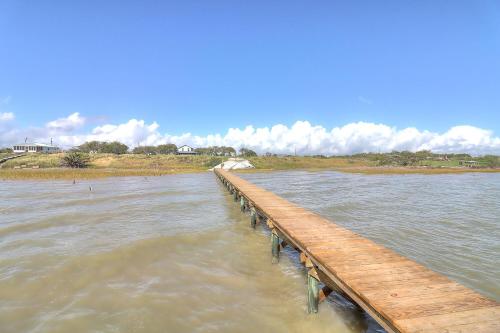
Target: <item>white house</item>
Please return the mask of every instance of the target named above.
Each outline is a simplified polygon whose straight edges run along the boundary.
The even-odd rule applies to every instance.
[[[51,145],[39,143],[25,143],[21,144],[13,145],[13,149],[14,153],[56,153],[61,151],[59,147]]]
[[[177,153],[179,154],[192,155],[196,154],[196,153],[193,148],[187,145],[183,145],[177,149]]]

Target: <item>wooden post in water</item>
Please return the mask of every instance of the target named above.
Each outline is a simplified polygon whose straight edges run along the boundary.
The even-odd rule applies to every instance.
[[[259,214],[257,214],[257,223],[261,224],[265,222],[266,222],[267,218]]]
[[[240,208],[243,213],[245,210],[245,199],[242,195],[241,197],[240,202]]]
[[[254,207],[252,205],[250,209],[251,213],[251,227],[255,229],[256,227],[257,220],[256,211]]]
[[[238,192],[234,189],[233,194],[235,203],[238,199]]]
[[[314,268],[313,268],[309,270],[308,275],[308,313],[317,313],[318,311],[319,299],[319,281],[316,272]]]
[[[273,229],[272,232],[271,236],[272,244],[272,263],[278,263],[279,261],[279,256],[280,246],[279,237],[275,229]]]

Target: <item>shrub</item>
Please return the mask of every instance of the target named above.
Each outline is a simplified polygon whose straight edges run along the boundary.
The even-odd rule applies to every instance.
[[[215,157],[211,157],[209,160],[204,163],[204,166],[211,168],[214,167],[219,164],[223,162],[224,160],[223,158]]]
[[[252,150],[245,148],[241,148],[240,151],[240,156],[245,157],[252,157],[257,156],[256,152],[255,152]]]
[[[67,154],[62,158],[61,162],[62,166],[73,168],[84,168],[88,167],[89,163],[89,158],[87,154],[79,152],[72,152]]]
[[[157,150],[156,147],[152,146],[137,146],[139,147],[135,147],[132,152],[134,154],[142,154],[151,155],[156,154]]]

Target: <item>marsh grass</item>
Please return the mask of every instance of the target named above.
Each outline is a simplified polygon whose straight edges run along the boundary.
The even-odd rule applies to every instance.
[[[475,173],[495,173],[500,172],[500,168],[476,168],[454,167],[404,167],[360,167],[356,168],[341,168],[337,169],[337,171],[353,173],[372,174],[448,174]]]
[[[350,167],[367,167],[374,166],[375,162],[362,159],[353,159],[341,157],[334,157],[326,158],[302,156],[276,157],[262,157],[253,157],[247,159],[258,169],[276,170],[299,169],[332,169]]]
[[[171,174],[191,173],[200,172],[202,171],[198,169],[160,169],[156,170],[152,169],[124,169],[102,168],[74,169],[72,168],[49,168],[45,169],[0,169],[0,180],[44,180],[67,179],[71,180],[100,178],[111,177],[136,176],[159,176]]]

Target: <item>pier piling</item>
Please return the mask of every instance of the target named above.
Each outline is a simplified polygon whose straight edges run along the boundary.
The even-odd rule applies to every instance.
[[[272,252],[272,263],[278,263],[279,261],[280,244],[279,237],[275,229],[273,229],[271,234]]]
[[[317,275],[317,273],[316,275],[313,267],[308,273],[308,313],[316,313],[318,312],[319,300],[319,281]]]
[[[245,210],[245,199],[242,195],[240,201],[240,209],[243,213]]]
[[[254,207],[252,207],[250,208],[251,216],[251,227],[255,229],[256,228],[257,220],[256,211]]]

